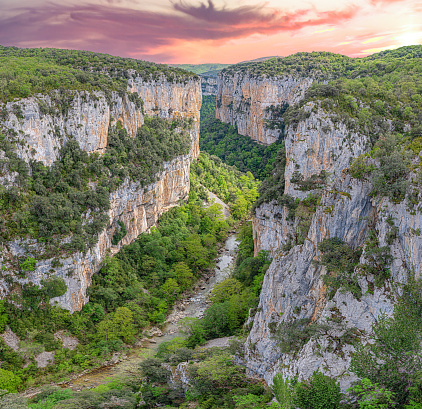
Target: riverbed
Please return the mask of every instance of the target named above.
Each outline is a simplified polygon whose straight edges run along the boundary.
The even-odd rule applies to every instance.
[[[179,331],[178,324],[181,319],[188,317],[201,318],[208,304],[208,298],[213,288],[231,274],[236,257],[238,246],[237,235],[234,233],[229,236],[221,250],[213,274],[208,281],[200,282],[199,287],[193,295],[177,305],[168,317],[164,327],[162,336],[155,336],[144,342],[142,346],[133,347],[123,359],[115,364],[97,369],[67,383],[64,386],[70,387],[75,390],[90,389],[102,384],[110,381],[114,378],[123,378],[129,376],[138,374],[139,370],[139,364],[148,357],[152,357],[160,344],[181,335]]]

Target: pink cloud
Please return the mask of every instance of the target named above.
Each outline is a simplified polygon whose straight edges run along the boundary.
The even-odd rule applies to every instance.
[[[71,6],[52,4],[41,6],[15,9],[13,17],[0,17],[0,44],[33,47],[42,46],[84,49],[126,56],[148,57],[158,61],[174,60],[178,51],[173,51],[174,46],[190,41],[211,40],[219,44],[223,44],[230,40],[257,34],[271,35],[281,32],[293,32],[309,26],[328,24],[336,25],[353,18],[359,11],[358,7],[352,6],[342,10],[319,12],[313,8],[291,12],[260,6],[243,6],[232,8],[217,8],[211,0],[206,3],[194,4],[181,0],[172,3],[172,9],[167,12],[154,12],[120,7],[117,0],[108,0],[108,5],[83,4]],[[154,57],[155,49],[164,47],[167,51],[160,49]]]

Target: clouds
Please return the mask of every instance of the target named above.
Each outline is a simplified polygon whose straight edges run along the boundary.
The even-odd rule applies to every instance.
[[[107,0],[107,4],[79,3],[72,6],[52,3],[30,7],[14,9],[11,17],[0,17],[0,43],[5,45],[30,46],[44,46],[68,48],[81,48],[126,56],[133,55],[154,55],[157,47],[168,47],[167,53],[160,58],[172,58],[175,54],[170,48],[187,41],[210,40],[220,44],[230,40],[257,34],[270,35],[285,31],[296,31],[308,26],[336,23],[352,18],[358,11],[358,7],[349,7],[343,10],[320,12],[312,8],[292,12],[266,7],[261,4],[256,6],[218,7],[210,0],[206,3],[193,3],[182,0],[170,3],[167,11],[155,12],[124,7],[117,0]]]
[[[232,5],[218,6],[214,0],[155,0],[149,3],[144,0],[75,0],[71,3],[45,3],[46,0],[32,0],[30,5],[13,8],[9,6],[4,12],[0,9],[0,44],[27,47],[51,47],[83,49],[152,60],[159,62],[201,61],[215,59],[232,62],[262,56],[262,53],[285,55],[292,52],[319,49],[355,53],[359,51],[359,37],[371,36],[376,37],[380,35],[375,28],[385,9],[397,6],[406,9],[406,3],[418,4],[418,0],[361,0],[352,4],[344,0],[332,1],[332,7],[326,4],[324,11],[310,4],[308,0],[297,0],[294,4],[295,9],[270,7],[267,2],[245,5],[244,1],[239,5],[238,0],[228,0]],[[364,29],[357,23],[363,21],[368,26]],[[372,16],[377,19],[376,25],[369,22]],[[400,19],[394,14],[394,23]],[[387,26],[395,25],[389,20]]]

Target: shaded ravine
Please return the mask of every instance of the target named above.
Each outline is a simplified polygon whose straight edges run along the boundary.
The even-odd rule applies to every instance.
[[[236,256],[238,247],[237,236],[235,232],[229,236],[221,250],[214,272],[213,276],[209,278],[208,282],[199,282],[199,288],[194,295],[176,306],[168,317],[163,332],[163,336],[155,336],[144,342],[142,346],[135,347],[130,349],[126,357],[116,364],[94,370],[78,378],[62,384],[63,387],[70,387],[75,390],[90,389],[104,383],[108,382],[113,378],[123,378],[131,375],[135,375],[139,374],[139,364],[145,359],[154,355],[159,345],[180,335],[177,324],[182,319],[186,317],[192,317],[201,318],[208,304],[207,302],[209,295],[216,284],[222,281],[230,275]]]

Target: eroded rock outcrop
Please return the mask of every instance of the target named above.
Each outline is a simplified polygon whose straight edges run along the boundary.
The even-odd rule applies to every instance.
[[[303,99],[304,94],[314,81],[310,78],[296,78],[291,76],[269,77],[265,75],[257,77],[249,75],[247,71],[243,72],[239,70],[233,73],[222,71],[218,76],[217,102],[216,109],[216,118],[237,127],[239,134],[249,136],[256,141],[268,145],[276,141],[282,132],[279,123],[281,116],[276,108],[284,104],[292,105]]]
[[[274,203],[261,205],[257,210],[254,220],[254,238],[258,248],[271,251],[274,259],[265,276],[258,309],[254,317],[250,318],[251,331],[246,342],[246,364],[250,373],[264,377],[270,384],[275,373],[282,373],[284,377],[307,379],[318,369],[339,380],[344,391],[356,377],[348,371],[354,341],[365,342],[372,337],[372,326],[381,314],[392,315],[397,295],[397,283],[406,283],[408,270],[413,270],[418,278],[422,276],[422,266],[420,262],[422,254],[422,218],[419,213],[408,208],[405,201],[397,204],[385,198],[374,197],[370,195],[372,187],[369,181],[353,179],[348,172],[350,161],[368,149],[368,136],[357,132],[351,132],[347,125],[338,121],[334,124],[328,113],[310,103],[304,107],[311,114],[295,128],[291,126],[286,129],[286,150],[285,193],[300,200],[319,190],[301,190],[301,186],[291,181],[296,171],[306,180],[325,171],[329,174],[319,192],[321,196],[303,244],[294,246],[288,251],[283,251],[282,246],[294,232],[298,222],[290,220],[286,216],[289,210]],[[348,291],[337,291],[331,299],[322,278],[327,272],[320,260],[319,244],[325,239],[337,238],[348,244],[353,249],[363,249],[359,264],[365,264],[365,246],[370,230],[376,237],[379,247],[388,246],[394,259],[390,267],[390,278],[380,287],[374,286],[375,276],[360,274],[358,282],[362,291],[361,297]],[[291,323],[304,318],[312,323],[323,324],[330,327],[324,335],[311,338],[297,350],[282,353],[275,333],[283,322]]]
[[[144,122],[144,115],[158,115],[163,118],[192,118],[193,124],[190,130],[192,148],[189,154],[164,163],[155,183],[145,187],[127,178],[110,196],[109,225],[100,233],[98,243],[85,253],[77,253],[66,258],[38,260],[35,270],[27,273],[26,278],[13,278],[20,283],[31,282],[38,284],[51,275],[63,278],[67,286],[66,294],[51,301],[71,311],[80,310],[88,300],[86,290],[91,283],[91,277],[98,271],[106,253],[115,254],[123,245],[131,243],[141,233],[147,231],[156,223],[160,215],[187,197],[190,184],[189,174],[191,161],[199,155],[199,118],[202,99],[200,80],[190,79],[185,82],[170,82],[164,79],[147,82],[138,77],[129,81],[128,91],[136,92],[143,101],[143,105],[135,102],[127,95],[121,96],[115,92],[107,96],[101,92],[70,92],[66,112],[53,96],[39,95],[6,104],[7,117],[2,125],[16,138],[16,154],[25,161],[38,160],[49,166],[58,158],[60,148],[71,138],[76,140],[81,148],[90,153],[104,153],[106,149],[109,125],[119,121],[132,137]],[[21,239],[7,244],[2,253],[3,263],[30,254],[37,244],[35,240]],[[119,222],[124,222],[128,232],[116,247],[111,240]],[[0,291],[4,297],[10,290],[10,283],[2,279]],[[2,175],[2,184],[11,184],[13,179],[10,175]]]
[[[143,101],[145,113],[149,115],[157,115],[163,118],[172,119],[179,117],[186,118],[193,118],[194,124],[191,132],[192,144],[192,154],[195,159],[199,156],[199,138],[200,116],[200,110],[202,102],[201,85],[200,80],[192,79],[188,80],[184,83],[176,82],[169,82],[163,78],[157,81],[146,82],[140,76],[128,82],[131,92],[137,92]]]

